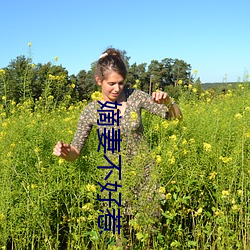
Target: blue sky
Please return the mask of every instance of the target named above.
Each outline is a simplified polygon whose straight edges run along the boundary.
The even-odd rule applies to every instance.
[[[0,43],[0,68],[6,67],[12,60],[21,55],[29,56],[28,42],[32,43],[31,51],[33,63],[46,63],[54,60],[54,56],[58,56],[57,64],[66,68],[70,74],[77,74],[81,69],[89,70],[91,63],[95,61],[106,48],[110,46],[126,51],[131,58],[130,63],[145,63],[150,64],[151,60],[156,60],[160,61],[165,58],[181,59],[190,64],[193,70],[198,70],[198,75],[203,83],[207,82],[236,81],[241,80],[250,73],[250,0],[211,0],[207,1],[195,0],[170,1],[166,0],[128,0],[124,1],[110,0],[73,0],[69,1],[57,0],[30,1],[26,0],[9,0],[1,2],[0,13],[0,21],[2,29]]]

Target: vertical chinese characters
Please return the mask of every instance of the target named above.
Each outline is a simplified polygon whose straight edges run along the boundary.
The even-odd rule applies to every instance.
[[[117,209],[117,215],[115,208],[111,209],[112,203],[113,202],[119,207],[121,207],[121,192],[117,190],[123,187],[121,186],[117,180],[113,183],[108,182],[109,177],[110,177],[114,170],[118,170],[119,174],[119,181],[121,181],[121,155],[117,153],[118,159],[116,164],[109,159],[106,153],[109,151],[113,154],[114,152],[120,153],[120,144],[122,140],[121,138],[119,126],[121,116],[119,116],[119,111],[118,106],[122,106],[116,102],[107,102],[103,103],[99,101],[100,109],[96,111],[100,114],[96,124],[104,129],[97,129],[99,143],[97,151],[99,152],[102,146],[103,147],[104,155],[103,155],[108,164],[107,166],[97,166],[98,169],[108,169],[110,170],[104,178],[104,184],[98,183],[101,188],[102,195],[97,194],[97,201],[108,202],[108,207],[106,210],[100,209],[100,212],[104,213],[104,215],[99,215],[98,220],[98,225],[101,230],[100,233],[101,234],[105,231],[112,231],[114,235],[117,229],[118,234],[120,234],[121,225],[121,221],[120,208]],[[118,200],[112,197],[113,192],[119,192]],[[104,191],[108,192],[107,198],[102,198]]]

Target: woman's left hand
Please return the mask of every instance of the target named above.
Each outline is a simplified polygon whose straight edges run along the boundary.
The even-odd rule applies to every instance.
[[[167,104],[171,102],[171,100],[168,94],[168,93],[160,91],[156,91],[158,92],[154,92],[153,91],[152,96],[153,101],[159,104]]]

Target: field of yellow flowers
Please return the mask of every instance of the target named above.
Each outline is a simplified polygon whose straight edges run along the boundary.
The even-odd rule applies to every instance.
[[[157,190],[163,198],[160,204],[160,216],[157,223],[143,213],[130,217],[127,235],[119,237],[132,249],[249,249],[250,243],[250,92],[249,84],[238,84],[237,87],[229,87],[226,92],[216,95],[209,91],[205,91],[198,95],[195,91],[182,95],[178,101],[185,118],[181,121],[168,121],[144,112],[143,117],[146,138],[151,149],[151,157],[155,163],[151,173],[152,181],[156,181],[160,184]],[[96,196],[100,188],[96,183],[100,178],[100,173],[97,167],[102,160],[102,154],[97,152],[98,140],[96,131],[92,131],[89,139],[79,159],[74,162],[66,162],[52,155],[53,147],[58,140],[70,142],[74,134],[79,116],[87,102],[81,102],[76,105],[66,105],[54,106],[53,97],[49,97],[44,108],[39,99],[35,104],[28,100],[21,104],[10,102],[7,113],[2,104],[0,108],[0,150],[1,154],[0,181],[0,249],[124,249],[117,246],[118,236],[108,232],[99,235],[98,219],[100,206]],[[133,198],[128,191],[136,182],[144,163],[145,155],[137,155],[131,165],[124,162],[122,166],[126,170],[127,186],[123,188],[122,196],[133,203]]]

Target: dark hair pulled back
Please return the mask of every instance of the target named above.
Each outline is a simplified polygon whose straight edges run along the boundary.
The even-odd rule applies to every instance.
[[[103,52],[96,64],[95,69],[95,76],[98,76],[100,79],[102,81],[107,78],[108,74],[110,71],[114,71],[121,75],[124,79],[125,81],[127,74],[127,70],[122,54],[119,50],[112,48],[108,48],[107,50]]]

